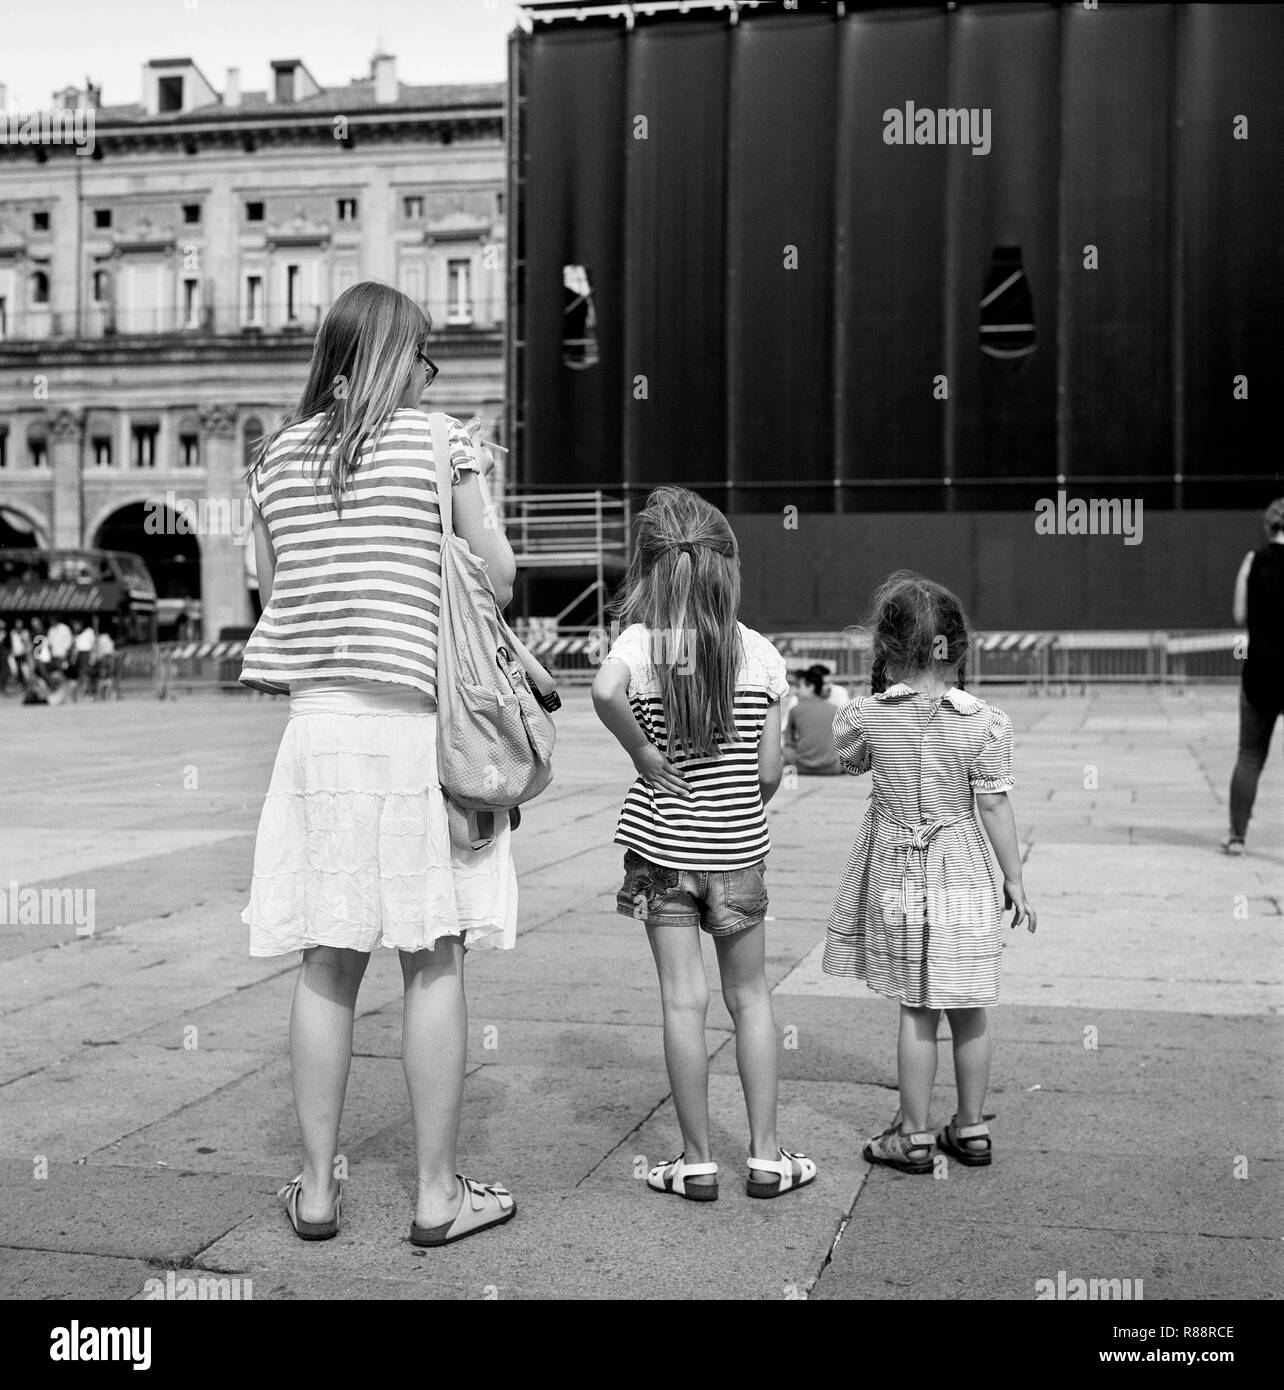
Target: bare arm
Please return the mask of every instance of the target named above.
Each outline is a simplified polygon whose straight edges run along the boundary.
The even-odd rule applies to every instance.
[[[1247,589],[1248,579],[1254,556],[1250,551],[1242,563],[1236,579],[1233,600],[1233,620],[1237,626],[1244,626],[1247,621]]]
[[[691,794],[680,771],[649,740],[634,716],[628,698],[629,668],[623,661],[607,659],[602,665],[593,683],[592,696],[595,711],[603,724],[614,736],[632,760],[637,771],[651,786],[684,796]]]
[[[763,804],[767,804],[778,789],[782,780],[783,766],[780,732],[780,704],[776,702],[768,706],[758,747],[758,778]]]
[[[989,793],[977,792],[976,803],[981,822],[998,859],[1004,881],[1005,905],[1014,907],[1013,929],[1023,918],[1030,932],[1035,932],[1037,921],[1036,914],[1026,898],[1023,885],[1021,860],[1013,810],[1007,792]]]
[[[454,530],[467,544],[472,553],[486,563],[488,573],[500,609],[511,603],[516,572],[516,562],[483,478],[471,471],[461,471],[459,482],[452,487],[452,509]]]
[[[261,606],[265,608],[270,600],[274,581],[275,557],[267,526],[257,508],[253,506],[252,511],[256,574],[258,581]]]

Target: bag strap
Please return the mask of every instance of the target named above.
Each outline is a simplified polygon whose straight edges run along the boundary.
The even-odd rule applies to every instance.
[[[443,535],[454,536],[453,522],[452,489],[447,417],[443,412],[432,412],[429,417],[431,427],[438,499]]]

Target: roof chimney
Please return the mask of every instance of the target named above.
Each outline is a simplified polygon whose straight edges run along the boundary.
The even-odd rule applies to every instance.
[[[240,79],[239,67],[231,67],[227,69],[225,90],[223,98],[223,105],[228,108],[240,107],[241,102]]]
[[[371,63],[375,100],[377,104],[391,104],[397,101],[399,92],[395,64],[395,56],[378,52],[374,56]]]

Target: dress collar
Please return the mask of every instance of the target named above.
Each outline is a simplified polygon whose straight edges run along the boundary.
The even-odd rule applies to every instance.
[[[984,702],[969,693],[954,687],[946,691],[941,698],[949,703],[961,715],[973,714],[984,708]],[[907,683],[899,682],[875,697],[882,700],[896,699],[920,693]]]

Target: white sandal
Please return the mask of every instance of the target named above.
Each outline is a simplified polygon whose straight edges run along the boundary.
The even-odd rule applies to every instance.
[[[760,1198],[772,1198],[808,1185],[817,1178],[817,1165],[802,1153],[792,1153],[780,1148],[780,1160],[748,1159],[749,1175],[746,1188],[748,1196]],[[766,1172],[775,1175],[769,1180],[755,1179],[754,1172]],[[796,1162],[802,1171],[798,1179],[794,1179],[794,1166]]]
[[[715,1162],[692,1164],[684,1163],[684,1155],[680,1154],[676,1160],[662,1162],[649,1170],[647,1176],[647,1186],[658,1192],[675,1194],[694,1201],[715,1201],[719,1195],[717,1181],[707,1184],[695,1184],[688,1190],[685,1179],[689,1177],[717,1173],[719,1167]]]

